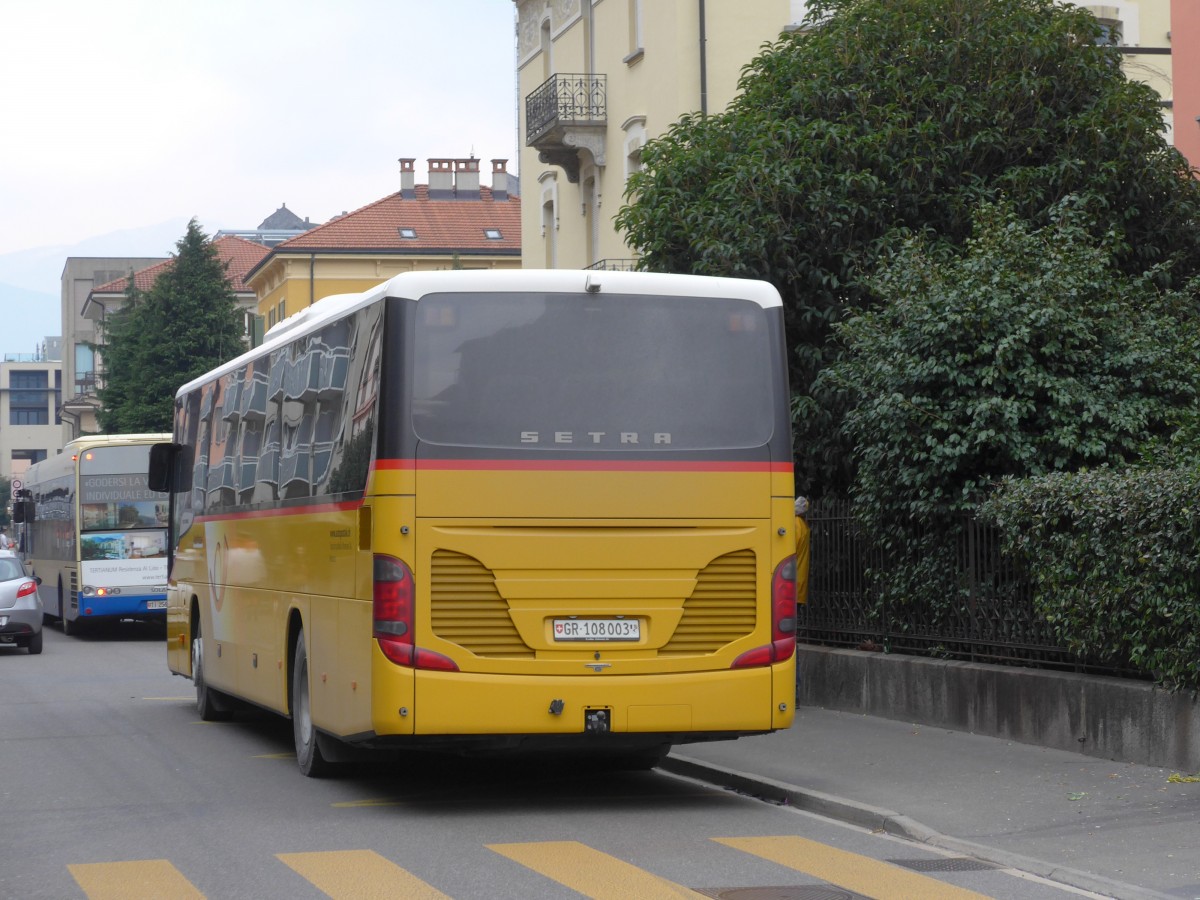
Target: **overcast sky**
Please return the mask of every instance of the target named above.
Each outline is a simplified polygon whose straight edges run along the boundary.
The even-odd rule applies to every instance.
[[[205,231],[255,227],[282,204],[318,223],[399,190],[398,157],[416,157],[417,182],[426,182],[428,157],[479,157],[482,183],[490,183],[491,158],[509,158],[509,171],[517,174],[514,4],[508,0],[112,0],[42,0],[5,4],[0,37],[0,282],[8,281],[3,262],[34,248],[65,248],[113,232],[197,219]],[[168,254],[174,241],[165,246],[131,248],[130,254]],[[56,278],[67,253],[58,254]],[[57,281],[44,288],[58,293]]]

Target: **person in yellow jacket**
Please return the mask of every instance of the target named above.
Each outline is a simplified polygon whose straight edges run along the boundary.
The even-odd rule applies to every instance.
[[[806,520],[809,505],[806,497],[796,497],[795,506],[796,542],[796,598],[797,604],[806,604],[808,595],[810,562],[810,528]]]

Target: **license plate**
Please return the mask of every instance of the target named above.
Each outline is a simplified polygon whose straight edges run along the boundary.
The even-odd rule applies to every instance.
[[[611,619],[553,619],[554,641],[640,641],[640,619],[634,618]]]
[[[164,598],[163,600],[149,600],[146,604],[147,609],[165,609],[167,606],[167,602]]]

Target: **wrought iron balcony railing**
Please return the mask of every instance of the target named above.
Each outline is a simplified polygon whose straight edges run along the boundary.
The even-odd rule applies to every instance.
[[[594,74],[557,74],[548,79],[526,98],[526,144],[539,150],[539,159],[543,162],[563,167],[570,182],[578,182],[580,166],[579,150],[589,152],[596,166],[605,166],[604,133],[606,126],[606,76]]]
[[[634,258],[606,258],[598,261],[586,267],[585,270],[616,271],[636,271],[638,260]]]
[[[602,125],[606,123],[606,76],[598,74],[555,74],[526,97],[527,146],[538,146],[538,139],[557,126],[578,125]]]

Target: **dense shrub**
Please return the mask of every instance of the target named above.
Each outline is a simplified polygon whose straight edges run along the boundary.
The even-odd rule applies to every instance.
[[[1005,481],[981,509],[981,514],[1002,529],[1009,551],[1020,554],[1035,584],[1035,603],[1065,646],[1081,657],[1129,663],[1171,689],[1200,689],[1200,463],[1172,468],[1136,467],[1119,471],[1108,469]]]

